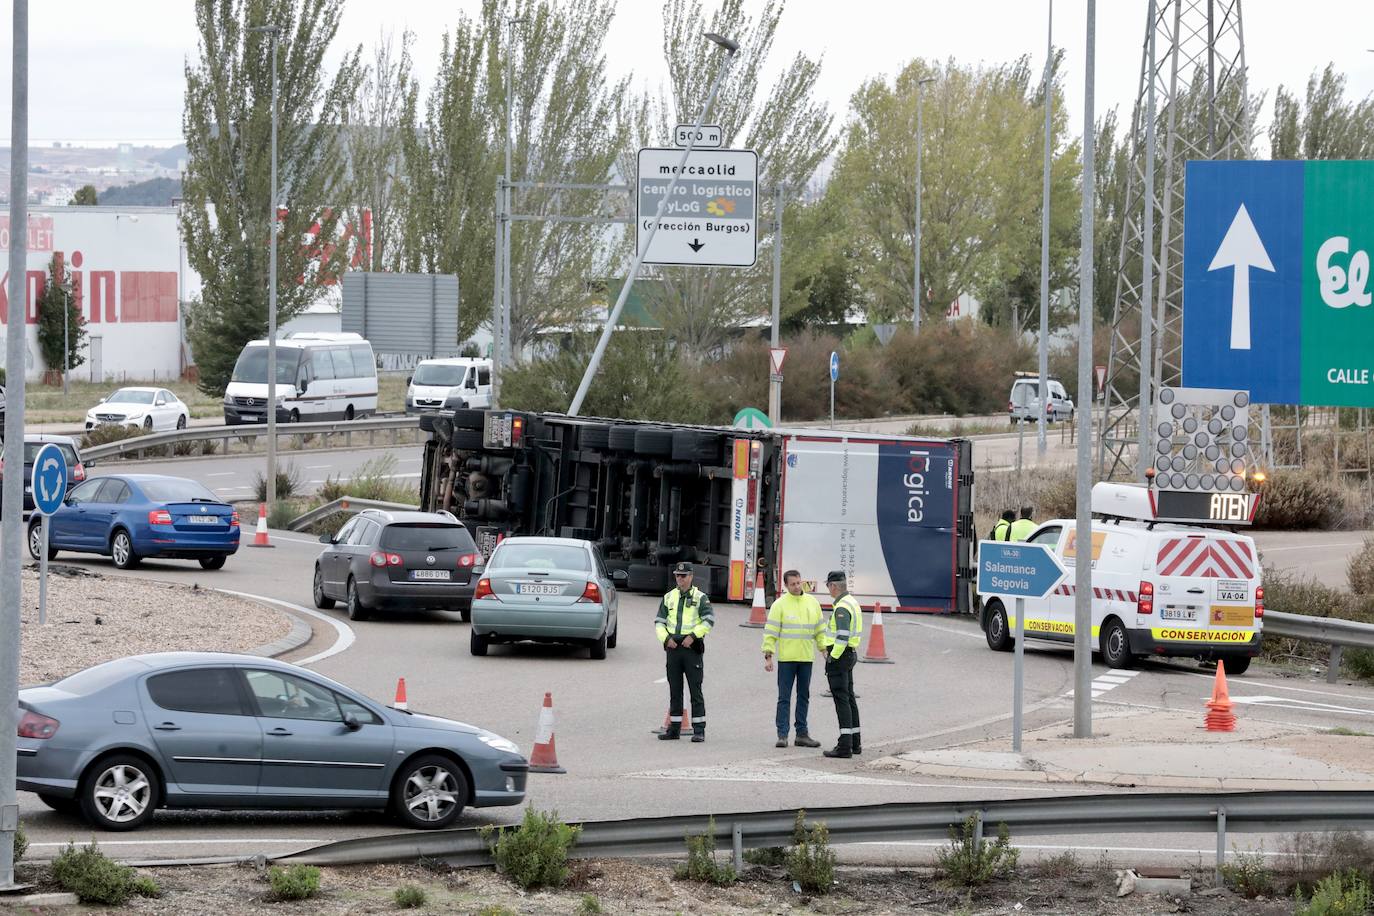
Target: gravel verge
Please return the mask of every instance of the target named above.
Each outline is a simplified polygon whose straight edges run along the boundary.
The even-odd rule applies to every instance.
[[[106,577],[84,568],[51,563],[49,567],[47,626],[38,625],[38,578],[36,569],[25,568],[22,579],[20,684],[29,685],[47,683],[91,666],[120,657],[160,651],[207,651],[248,652],[286,637],[292,630],[291,620],[282,612],[210,589],[122,577]]]

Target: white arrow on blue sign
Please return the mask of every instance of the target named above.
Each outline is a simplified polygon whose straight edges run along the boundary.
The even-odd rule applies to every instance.
[[[1067,571],[1052,550],[1041,544],[984,540],[979,542],[977,587],[980,595],[1010,598],[1043,598],[1052,592],[1067,575]]]
[[[833,350],[830,356],[829,371],[832,382],[838,380],[839,374],[839,353]]]
[[[61,451],[57,445],[49,443],[43,446],[38,452],[35,458],[32,479],[32,496],[36,511],[45,516],[50,516],[55,513],[62,503],[66,493],[68,477],[67,465]]]

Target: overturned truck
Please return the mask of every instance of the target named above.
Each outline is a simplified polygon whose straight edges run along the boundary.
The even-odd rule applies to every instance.
[[[671,565],[684,560],[695,564],[695,583],[717,599],[751,601],[760,578],[770,599],[780,590],[783,570],[799,569],[809,591],[828,604],[823,578],[830,569],[846,571],[853,593],[865,606],[912,612],[968,613],[972,603],[973,469],[972,442],[810,430],[734,429],[461,408],[441,415],[421,417],[427,432],[421,478],[422,509],[450,511],[468,526],[486,557],[506,535],[544,535],[585,539],[598,544],[608,568],[625,570],[632,591],[663,592],[672,587]]]

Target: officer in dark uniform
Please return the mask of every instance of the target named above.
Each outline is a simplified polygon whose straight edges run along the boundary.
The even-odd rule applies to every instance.
[[[839,738],[835,748],[822,752],[827,757],[847,758],[862,753],[859,713],[854,688],[853,673],[861,640],[863,621],[861,607],[849,592],[845,572],[833,571],[827,575],[826,584],[832,598],[833,610],[822,635],[825,652],[825,672],[835,706],[839,727]]]
[[[706,711],[702,687],[705,638],[714,624],[714,613],[708,596],[693,585],[693,568],[690,562],[678,562],[674,569],[676,587],[663,596],[655,621],[655,630],[666,654],[666,672],[670,693],[670,720],[659,740],[676,740],[680,737],[683,706],[682,680],[686,679],[692,706],[693,743],[705,742]]]

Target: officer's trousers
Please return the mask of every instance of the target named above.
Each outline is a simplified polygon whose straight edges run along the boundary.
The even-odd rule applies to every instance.
[[[670,693],[670,720],[675,724],[679,721],[683,711],[683,681],[685,677],[691,700],[693,730],[704,730],[706,719],[706,710],[703,691],[704,653],[680,645],[674,649],[666,649],[666,672]]]
[[[838,721],[840,738],[845,739],[859,731],[860,727],[859,713],[854,693],[853,671],[857,660],[857,653],[853,647],[848,647],[838,659],[826,656],[826,674],[828,685],[832,694]]]

